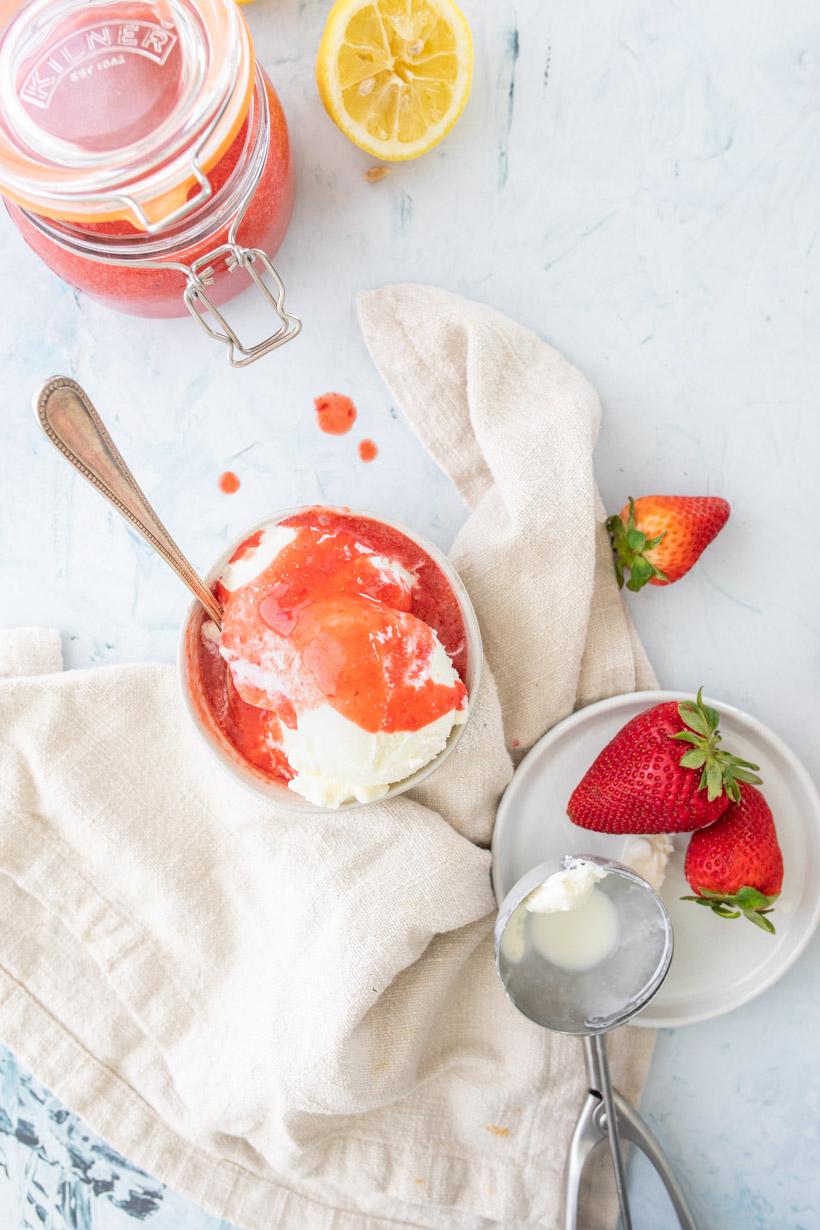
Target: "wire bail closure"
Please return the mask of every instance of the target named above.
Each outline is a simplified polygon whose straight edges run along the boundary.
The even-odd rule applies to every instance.
[[[230,366],[243,368],[299,335],[302,321],[285,310],[285,287],[269,256],[262,249],[245,247],[237,242],[237,235],[262,174],[261,163],[246,198],[230,225],[226,243],[199,258],[187,267],[179,266],[186,273],[187,283],[183,297],[187,308],[209,337],[226,345]],[[279,327],[264,340],[247,348],[208,295],[207,289],[215,280],[217,265],[222,260],[229,275],[244,269],[280,321]],[[256,267],[259,262],[273,281],[275,289],[273,294]],[[216,328],[208,321],[209,314],[217,324]]]
[[[258,248],[248,248],[229,242],[196,260],[189,268],[187,285],[183,297],[189,312],[210,337],[223,343],[227,347],[229,363],[234,367],[245,367],[298,335],[302,328],[301,320],[285,310],[285,286],[266,252]],[[280,321],[279,327],[264,340],[247,348],[206,292],[215,279],[215,265],[222,259],[229,275],[243,269],[248,274]],[[273,282],[274,290],[269,287],[256,267],[260,263]],[[209,315],[217,324],[217,328],[208,320]]]
[[[186,285],[183,296],[188,311],[209,337],[226,345],[230,366],[243,368],[299,335],[302,321],[285,310],[285,286],[268,256],[262,249],[245,247],[237,243],[237,233],[261,177],[261,164],[245,201],[232,222],[226,243],[199,258],[187,267],[181,264],[174,266],[186,275]],[[229,275],[243,269],[250,277],[278,318],[280,325],[266,339],[249,347],[245,345],[206,292],[216,279],[216,269],[221,261]],[[208,140],[228,105],[224,103],[199,142],[192,159],[192,170],[200,189],[199,193],[165,218],[152,224],[137,201],[125,194],[121,198],[146,232],[155,234],[193,212],[212,196],[212,187],[202,167],[201,158]],[[273,293],[257,269],[259,263],[275,285]]]

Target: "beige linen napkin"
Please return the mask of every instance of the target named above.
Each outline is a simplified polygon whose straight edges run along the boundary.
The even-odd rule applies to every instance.
[[[211,762],[187,725],[172,666],[127,666],[57,673],[53,637],[12,633],[0,651],[0,858],[0,1036],[47,1085],[132,1161],[221,1216],[252,1230],[371,1230],[396,1224],[445,1230],[558,1225],[562,1174],[570,1131],[585,1089],[580,1047],[572,1040],[546,1036],[509,1006],[492,969],[489,843],[497,801],[512,772],[507,746],[526,747],[577,704],[654,683],[616,591],[591,470],[599,407],[594,389],[559,354],[492,310],[430,288],[397,286],[361,297],[362,329],[373,358],[425,444],[453,479],[472,511],[452,553],[477,606],[489,663],[464,739],[446,767],[412,795],[335,817],[289,813],[241,790]],[[627,1096],[637,1096],[648,1066],[651,1036],[623,1032],[612,1047],[616,1077]],[[590,1230],[605,1224],[607,1201],[595,1189],[583,1223]]]

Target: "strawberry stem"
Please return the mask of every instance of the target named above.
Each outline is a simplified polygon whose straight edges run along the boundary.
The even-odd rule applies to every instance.
[[[680,900],[693,902],[709,909],[720,918],[733,919],[742,916],[769,934],[775,934],[775,927],[768,916],[771,912],[779,894],[768,896],[748,885],[743,885],[733,894],[721,894],[704,888],[697,890],[697,895],[684,896]]]
[[[629,497],[629,514],[626,527],[619,515],[610,516],[606,523],[613,549],[615,569],[619,588],[623,588],[625,581],[625,569],[629,570],[629,578],[626,582],[626,587],[633,592],[637,592],[654,577],[666,582],[670,579],[646,557],[646,552],[656,548],[666,535],[665,531],[653,538],[648,538],[644,532],[637,528],[634,514],[635,502],[633,497]]]
[[[762,780],[756,773],[758,765],[723,750],[720,746],[722,738],[719,728],[720,717],[718,711],[703,702],[701,686],[695,701],[687,700],[678,704],[678,713],[686,728],[669,737],[691,744],[691,749],[682,756],[680,763],[682,767],[701,771],[698,789],[706,789],[708,800],[712,801],[724,793],[735,803],[741,801],[740,783],[760,784]]]

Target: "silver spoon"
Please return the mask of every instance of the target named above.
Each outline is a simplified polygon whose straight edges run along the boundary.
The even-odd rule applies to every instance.
[[[63,455],[132,525],[171,567],[204,607],[213,621],[221,628],[222,610],[214,595],[183,554],[160,520],[132,475],[84,390],[73,379],[57,375],[46,382],[35,396],[35,410],[41,427],[52,443]]]

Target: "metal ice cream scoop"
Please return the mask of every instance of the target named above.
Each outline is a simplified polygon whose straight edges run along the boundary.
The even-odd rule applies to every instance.
[[[565,1230],[578,1230],[579,1191],[586,1162],[597,1145],[608,1138],[623,1230],[632,1230],[621,1145],[622,1137],[640,1147],[664,1183],[683,1230],[698,1230],[682,1191],[661,1148],[638,1112],[611,1086],[604,1035],[629,1021],[654,997],[665,977],[673,955],[673,926],[663,902],[647,882],[621,864],[582,854],[540,864],[515,884],[502,903],[495,929],[496,965],[507,994],[516,1008],[541,1027],[583,1038],[589,1091],[572,1136],[566,1172]],[[524,906],[525,899],[554,875],[581,860],[607,873],[593,890],[609,900],[596,899],[595,915],[579,910],[547,915],[549,928]],[[585,964],[583,951],[571,929],[582,926],[597,932],[588,936],[591,964]]]

